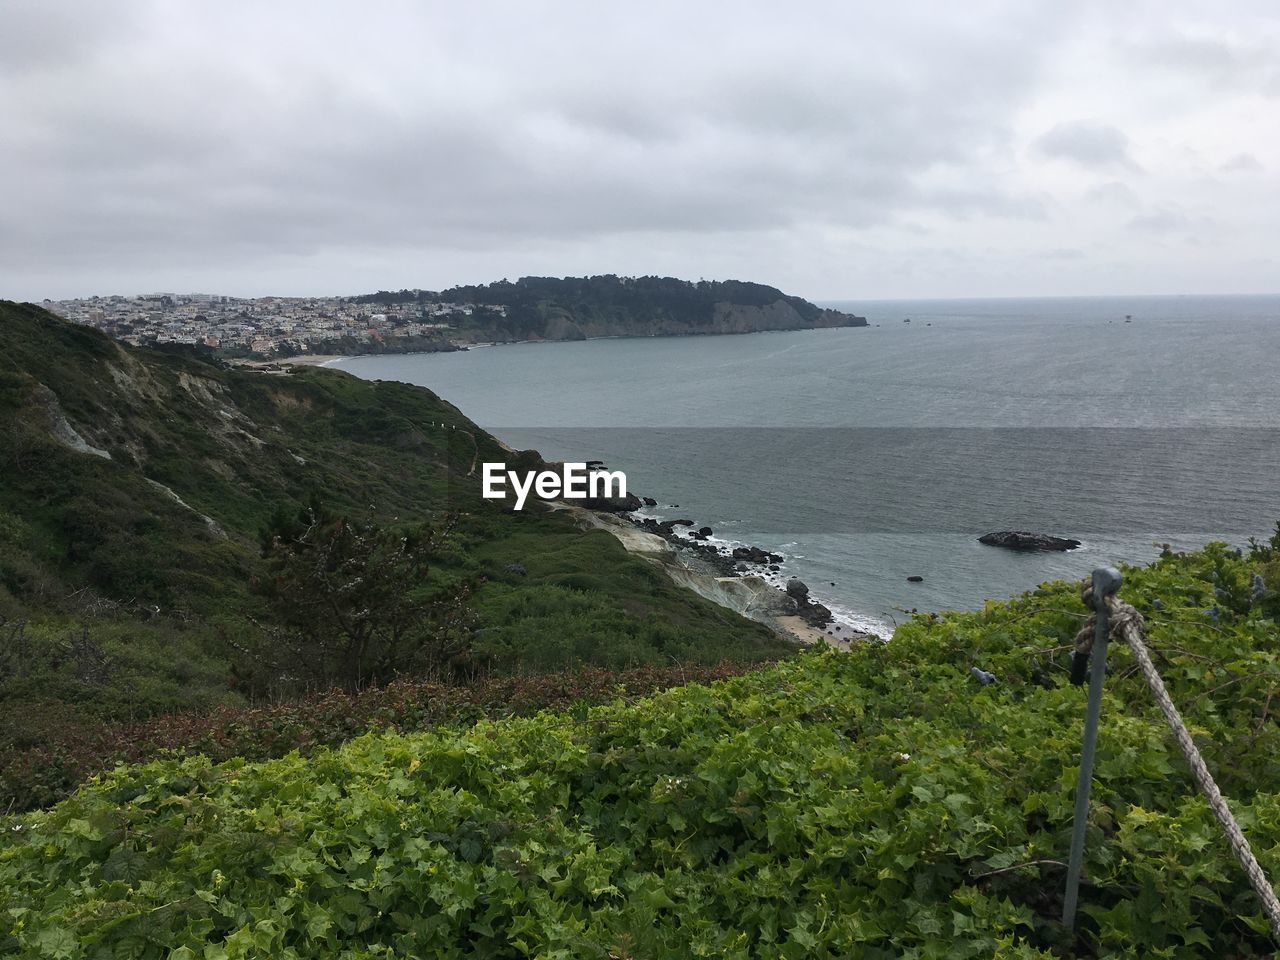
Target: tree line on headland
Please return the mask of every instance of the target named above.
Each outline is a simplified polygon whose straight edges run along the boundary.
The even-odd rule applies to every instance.
[[[613,274],[589,277],[524,277],[514,282],[505,279],[490,284],[457,286],[444,291],[415,290],[385,291],[350,298],[354,302],[389,306],[440,302],[467,303],[474,308],[463,328],[491,331],[494,339],[579,339],[591,336],[639,336],[726,333],[866,325],[866,319],[824,308],[764,284],[741,281],[689,281],[666,277],[620,277]]]

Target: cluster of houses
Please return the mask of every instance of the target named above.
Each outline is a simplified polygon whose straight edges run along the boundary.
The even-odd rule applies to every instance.
[[[43,306],[68,320],[94,327],[131,344],[180,344],[206,347],[227,355],[276,356],[326,352],[341,338],[384,340],[396,337],[445,337],[475,311],[474,305],[447,302],[363,303],[340,297],[277,297],[241,298],[217,295],[158,293],[133,296],[96,296],[85,299],[45,301]]]

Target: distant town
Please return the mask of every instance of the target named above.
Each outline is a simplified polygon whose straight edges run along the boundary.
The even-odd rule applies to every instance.
[[[209,350],[225,357],[265,358],[317,354],[351,353],[378,346],[390,349],[450,341],[477,311],[499,317],[506,315],[505,306],[418,300],[373,304],[342,297],[277,297],[243,298],[203,294],[158,293],[132,296],[106,296],[43,302],[43,306],[68,320],[98,329],[120,340],[136,345],[182,345]]]

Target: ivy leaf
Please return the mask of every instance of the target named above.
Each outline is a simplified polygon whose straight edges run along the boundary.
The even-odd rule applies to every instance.
[[[105,879],[135,884],[144,878],[148,872],[150,865],[148,858],[142,853],[127,847],[121,847],[114,850],[103,865],[102,874]]]

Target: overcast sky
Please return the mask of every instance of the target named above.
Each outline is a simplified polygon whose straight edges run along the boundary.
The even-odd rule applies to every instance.
[[[64,2],[0,0],[0,296],[24,299],[167,290],[249,295],[350,293],[401,287],[435,288],[523,275],[646,274],[759,280],[811,299],[960,296],[1280,292],[1280,8],[1273,2],[839,2],[378,2]]]

